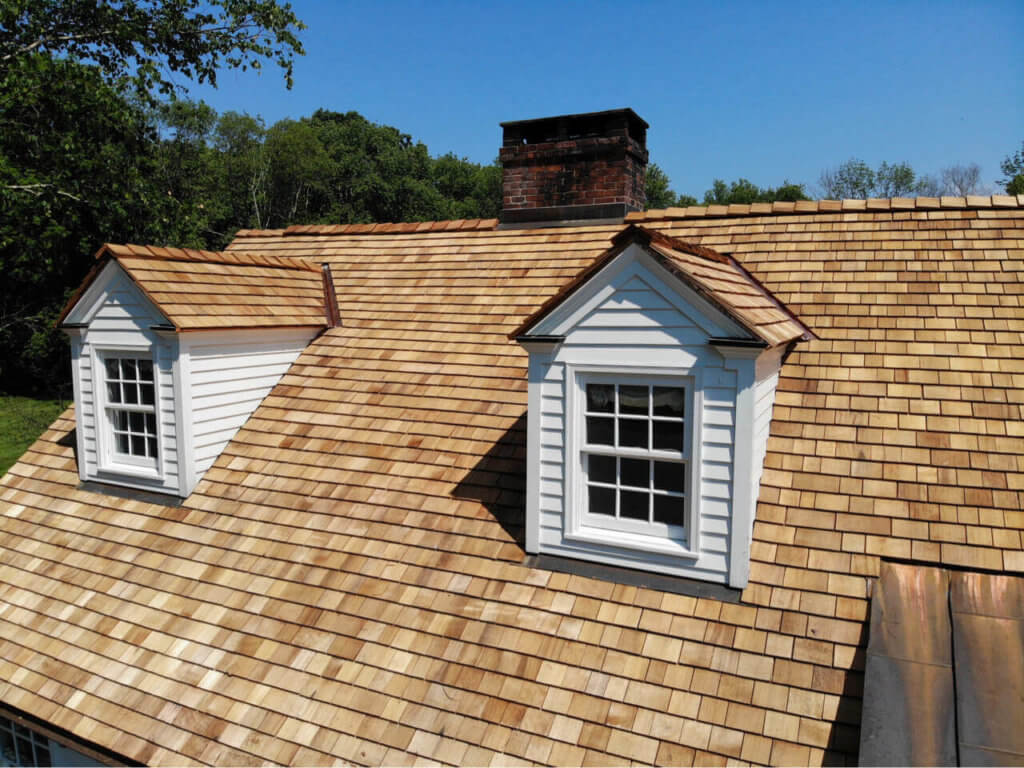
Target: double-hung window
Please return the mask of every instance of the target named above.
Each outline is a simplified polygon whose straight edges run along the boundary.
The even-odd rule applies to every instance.
[[[685,384],[676,380],[622,380],[588,379],[583,382],[583,407],[579,462],[583,472],[582,524],[587,527],[683,541],[686,537],[686,523],[689,505],[688,394]]]
[[[105,354],[103,360],[107,455],[108,463],[122,464],[143,469],[157,470],[158,448],[158,438],[154,373],[152,358],[136,355],[121,355]]]

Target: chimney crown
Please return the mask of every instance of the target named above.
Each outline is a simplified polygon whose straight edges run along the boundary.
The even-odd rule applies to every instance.
[[[648,154],[646,147],[647,123],[629,108],[608,111],[501,123],[504,130],[500,159],[503,167],[503,203],[502,220],[505,225],[551,223],[600,219],[623,219],[629,211],[643,210],[645,201],[645,177]]]

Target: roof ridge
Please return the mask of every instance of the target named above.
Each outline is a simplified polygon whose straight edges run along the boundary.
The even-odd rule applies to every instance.
[[[255,266],[259,267],[319,271],[319,266],[307,260],[299,257],[270,255],[244,251],[211,251],[184,248],[105,243],[96,254],[97,260],[108,253],[116,257],[132,257],[166,261],[197,262],[213,264]]]
[[[979,195],[902,198],[904,197],[805,201],[719,205],[699,205],[631,212],[625,218],[626,223],[672,219],[783,214],[928,210],[955,210],[993,208],[1024,208],[1024,195],[994,195]]]
[[[281,234],[288,236],[304,235],[383,234],[448,231],[476,231],[496,229],[499,223],[497,218],[480,219],[482,218],[412,222],[393,222],[338,224],[293,225],[281,230],[272,230],[273,235]],[[240,230],[235,236],[256,237],[263,236],[260,230]]]
[[[612,238],[612,242],[617,245],[622,241],[630,240],[639,234],[650,242],[675,251],[681,251],[693,256],[717,263],[724,264],[729,264],[729,258],[713,249],[678,237],[670,236],[658,231],[631,222],[625,228]]]

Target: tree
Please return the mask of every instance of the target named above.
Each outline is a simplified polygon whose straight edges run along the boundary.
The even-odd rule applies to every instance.
[[[981,181],[981,170],[979,165],[975,163],[965,165],[958,164],[941,169],[942,187],[950,193],[961,196],[976,194],[980,193]]]
[[[1008,156],[1001,162],[1000,167],[1004,175],[1000,183],[1004,185],[1007,194],[1024,194],[1024,142],[1022,142],[1022,146],[1020,150]]]
[[[130,83],[139,96],[153,103],[157,93],[170,95],[179,89],[171,78],[175,74],[216,86],[217,70],[222,66],[259,69],[264,60],[271,59],[283,69],[287,84],[291,87],[294,55],[304,53],[295,33],[304,27],[287,4],[274,0],[27,0],[9,0],[0,6],[0,77],[28,56],[44,55],[53,58],[71,58],[95,63],[109,83]]]
[[[916,194],[917,184],[916,175],[913,169],[907,163],[903,162],[890,165],[883,161],[875,173],[875,181],[874,196],[885,198],[901,197]]]
[[[152,184],[155,170],[149,150],[156,138],[147,114],[105,83],[96,69],[76,62],[36,55],[23,57],[0,78],[0,268],[6,278],[0,282],[0,389],[50,391],[67,379],[68,371],[63,335],[50,327],[60,305],[91,264],[90,254],[104,241],[158,240],[166,203]]]
[[[818,180],[823,198],[836,200],[848,199],[884,198],[923,195],[936,196],[943,193],[944,183],[930,176],[919,177],[907,162],[890,164],[884,161],[874,170],[861,160],[852,158],[836,168],[823,170]]]
[[[819,178],[819,183],[822,189],[824,198],[836,200],[847,199],[865,199],[872,196],[875,185],[875,172],[862,161],[852,158],[835,169],[827,169],[822,172]]]

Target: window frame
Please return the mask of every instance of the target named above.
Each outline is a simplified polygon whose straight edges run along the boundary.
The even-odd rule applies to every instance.
[[[694,559],[699,556],[698,510],[700,473],[699,441],[696,437],[700,428],[694,415],[700,413],[700,371],[630,366],[592,366],[566,365],[566,437],[564,463],[565,470],[564,538],[586,544],[631,549]],[[684,445],[681,455],[657,450],[603,447],[591,452],[586,439],[586,385],[603,384],[683,387],[684,391],[684,408],[683,423]],[[603,516],[588,512],[588,475],[585,458],[589,453],[629,458],[677,461],[686,465],[685,507],[681,526]]]
[[[161,481],[164,476],[164,461],[165,451],[159,407],[161,382],[158,357],[155,346],[121,346],[105,345],[95,349],[92,357],[93,369],[94,415],[96,426],[98,472],[149,480]],[[154,403],[148,407],[138,404],[114,403],[108,399],[106,362],[110,359],[127,359],[148,359],[152,362]],[[151,458],[134,456],[117,452],[111,412],[116,410],[133,412],[152,413],[155,420],[156,456]]]

